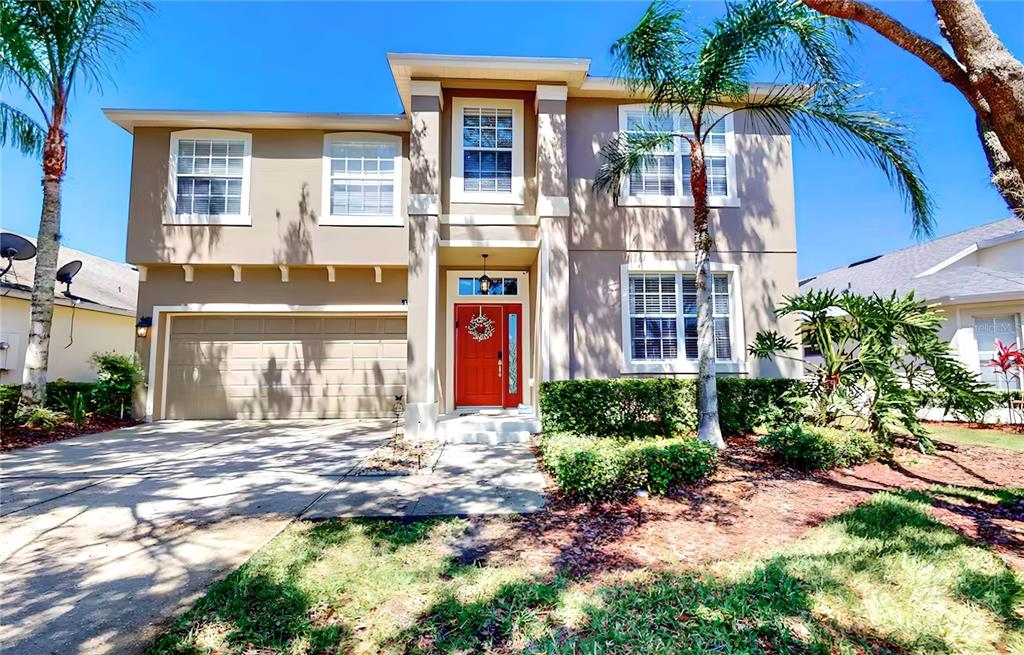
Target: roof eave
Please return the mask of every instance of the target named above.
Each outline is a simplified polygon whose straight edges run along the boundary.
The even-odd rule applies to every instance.
[[[137,127],[153,127],[245,129],[309,129],[407,132],[410,128],[408,117],[403,114],[361,114],[305,112],[220,111],[104,108],[103,113],[109,120],[132,134]]]

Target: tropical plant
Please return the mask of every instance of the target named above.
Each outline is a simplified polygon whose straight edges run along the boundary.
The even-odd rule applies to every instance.
[[[931,0],[944,44],[932,41],[913,31],[879,8],[858,0],[802,0],[805,4],[824,14],[864,24],[898,47],[915,56],[935,71],[943,81],[953,86],[970,104],[976,115],[976,128],[989,163],[992,183],[1000,192],[1011,211],[1024,221],[1024,65],[1014,57],[991,28],[975,0]]]
[[[50,408],[39,406],[34,407],[27,407],[18,415],[18,421],[21,425],[32,428],[36,428],[44,432],[50,432],[66,420],[67,416],[62,412]]]
[[[1003,378],[1003,387],[1007,392],[1004,394],[1007,406],[1010,423],[1015,422],[1015,413],[1013,405],[1012,380],[1017,380],[1020,390],[1020,401],[1024,408],[1024,354],[1015,341],[1005,345],[1000,338],[996,338],[994,344],[996,348],[996,356],[985,365],[995,368],[997,374]]]
[[[67,409],[67,413],[77,427],[83,427],[88,423],[88,403],[85,397],[81,392],[77,392],[73,398],[68,402]]]
[[[11,145],[27,155],[41,156],[43,195],[31,305],[31,318],[20,399],[25,405],[40,405],[44,402],[55,279],[59,251],[62,182],[65,175],[67,158],[66,126],[71,95],[80,80],[98,87],[107,76],[108,65],[125,47],[129,39],[139,30],[141,14],[149,7],[145,3],[116,0],[0,0],[0,91],[25,93],[36,117],[5,102],[0,102],[0,145]]]
[[[948,344],[939,337],[939,328],[946,317],[911,295],[865,296],[823,289],[788,298],[775,312],[780,316],[793,315],[799,319],[801,340],[821,354],[821,363],[808,362],[811,394],[817,405],[811,420],[821,425],[864,427],[885,441],[902,431],[916,438],[923,450],[932,446],[918,418],[919,410],[929,407],[942,407],[948,412],[977,420],[995,404],[995,397],[977,375],[955,359]],[[768,358],[796,349],[797,343],[770,330],[757,334],[748,350],[755,357]]]
[[[833,20],[790,0],[754,0],[741,4],[728,4],[725,15],[706,27],[688,30],[678,9],[659,1],[649,7],[635,28],[612,45],[619,75],[632,93],[650,99],[652,116],[649,123],[618,135],[602,146],[603,162],[594,186],[618,196],[629,175],[653,163],[653,155],[680,142],[689,149],[689,178],[693,202],[697,302],[699,438],[724,448],[718,417],[713,334],[710,262],[714,244],[709,225],[708,178],[704,155],[707,138],[722,120],[741,112],[775,133],[791,133],[824,148],[851,152],[877,165],[903,195],[911,211],[915,233],[928,235],[933,229],[931,202],[918,170],[906,128],[893,119],[867,109],[858,86],[849,82],[839,44],[851,35],[844,21]],[[778,84],[758,88],[750,82],[758,65],[776,67]],[[661,118],[681,115],[683,130],[668,129]]]
[[[102,415],[122,417],[131,409],[134,390],[143,379],[143,371],[135,354],[110,353],[94,353],[89,360],[97,370],[97,377],[92,393],[97,412]]]

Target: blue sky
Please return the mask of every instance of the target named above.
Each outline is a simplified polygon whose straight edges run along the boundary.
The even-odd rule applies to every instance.
[[[388,113],[402,110],[383,55],[389,51],[466,54],[591,57],[591,74],[610,75],[609,45],[636,23],[647,3],[341,3],[158,2],[146,29],[102,93],[80,87],[73,100],[69,136],[69,169],[64,196],[63,232],[66,245],[117,260],[124,260],[131,150],[131,136],[105,120],[101,107],[170,108]],[[946,234],[1008,216],[1004,204],[987,182],[987,167],[974,130],[973,115],[965,101],[930,69],[867,30],[861,30],[859,42],[850,50],[857,75],[875,94],[874,108],[902,115],[915,129],[921,165],[937,204],[938,234]],[[837,157],[798,142],[794,150],[800,275],[804,276],[912,244],[909,219],[899,197],[873,167],[849,157]],[[36,233],[40,205],[39,166],[11,149],[3,149],[0,165],[0,219],[4,228],[32,234]],[[982,5],[995,30],[1018,57],[1024,57],[1024,23],[1018,2],[989,2]],[[925,36],[936,37],[937,30],[929,2],[898,2],[877,4]],[[724,5],[711,1],[687,4],[696,23],[718,14]]]

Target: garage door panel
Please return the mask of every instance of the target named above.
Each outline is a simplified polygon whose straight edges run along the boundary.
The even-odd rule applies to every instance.
[[[396,395],[405,395],[406,365],[405,319],[385,317],[180,316],[172,318],[167,375],[167,416],[171,418],[347,418],[392,416]]]

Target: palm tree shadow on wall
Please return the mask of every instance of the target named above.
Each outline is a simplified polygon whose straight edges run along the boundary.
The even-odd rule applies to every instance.
[[[301,187],[297,207],[297,213],[291,218],[285,216],[280,209],[274,210],[278,228],[278,243],[274,250],[274,262],[280,264],[296,264],[309,263],[313,262],[312,239],[312,228],[316,225],[317,215],[309,208],[309,198],[308,183],[304,182]]]

